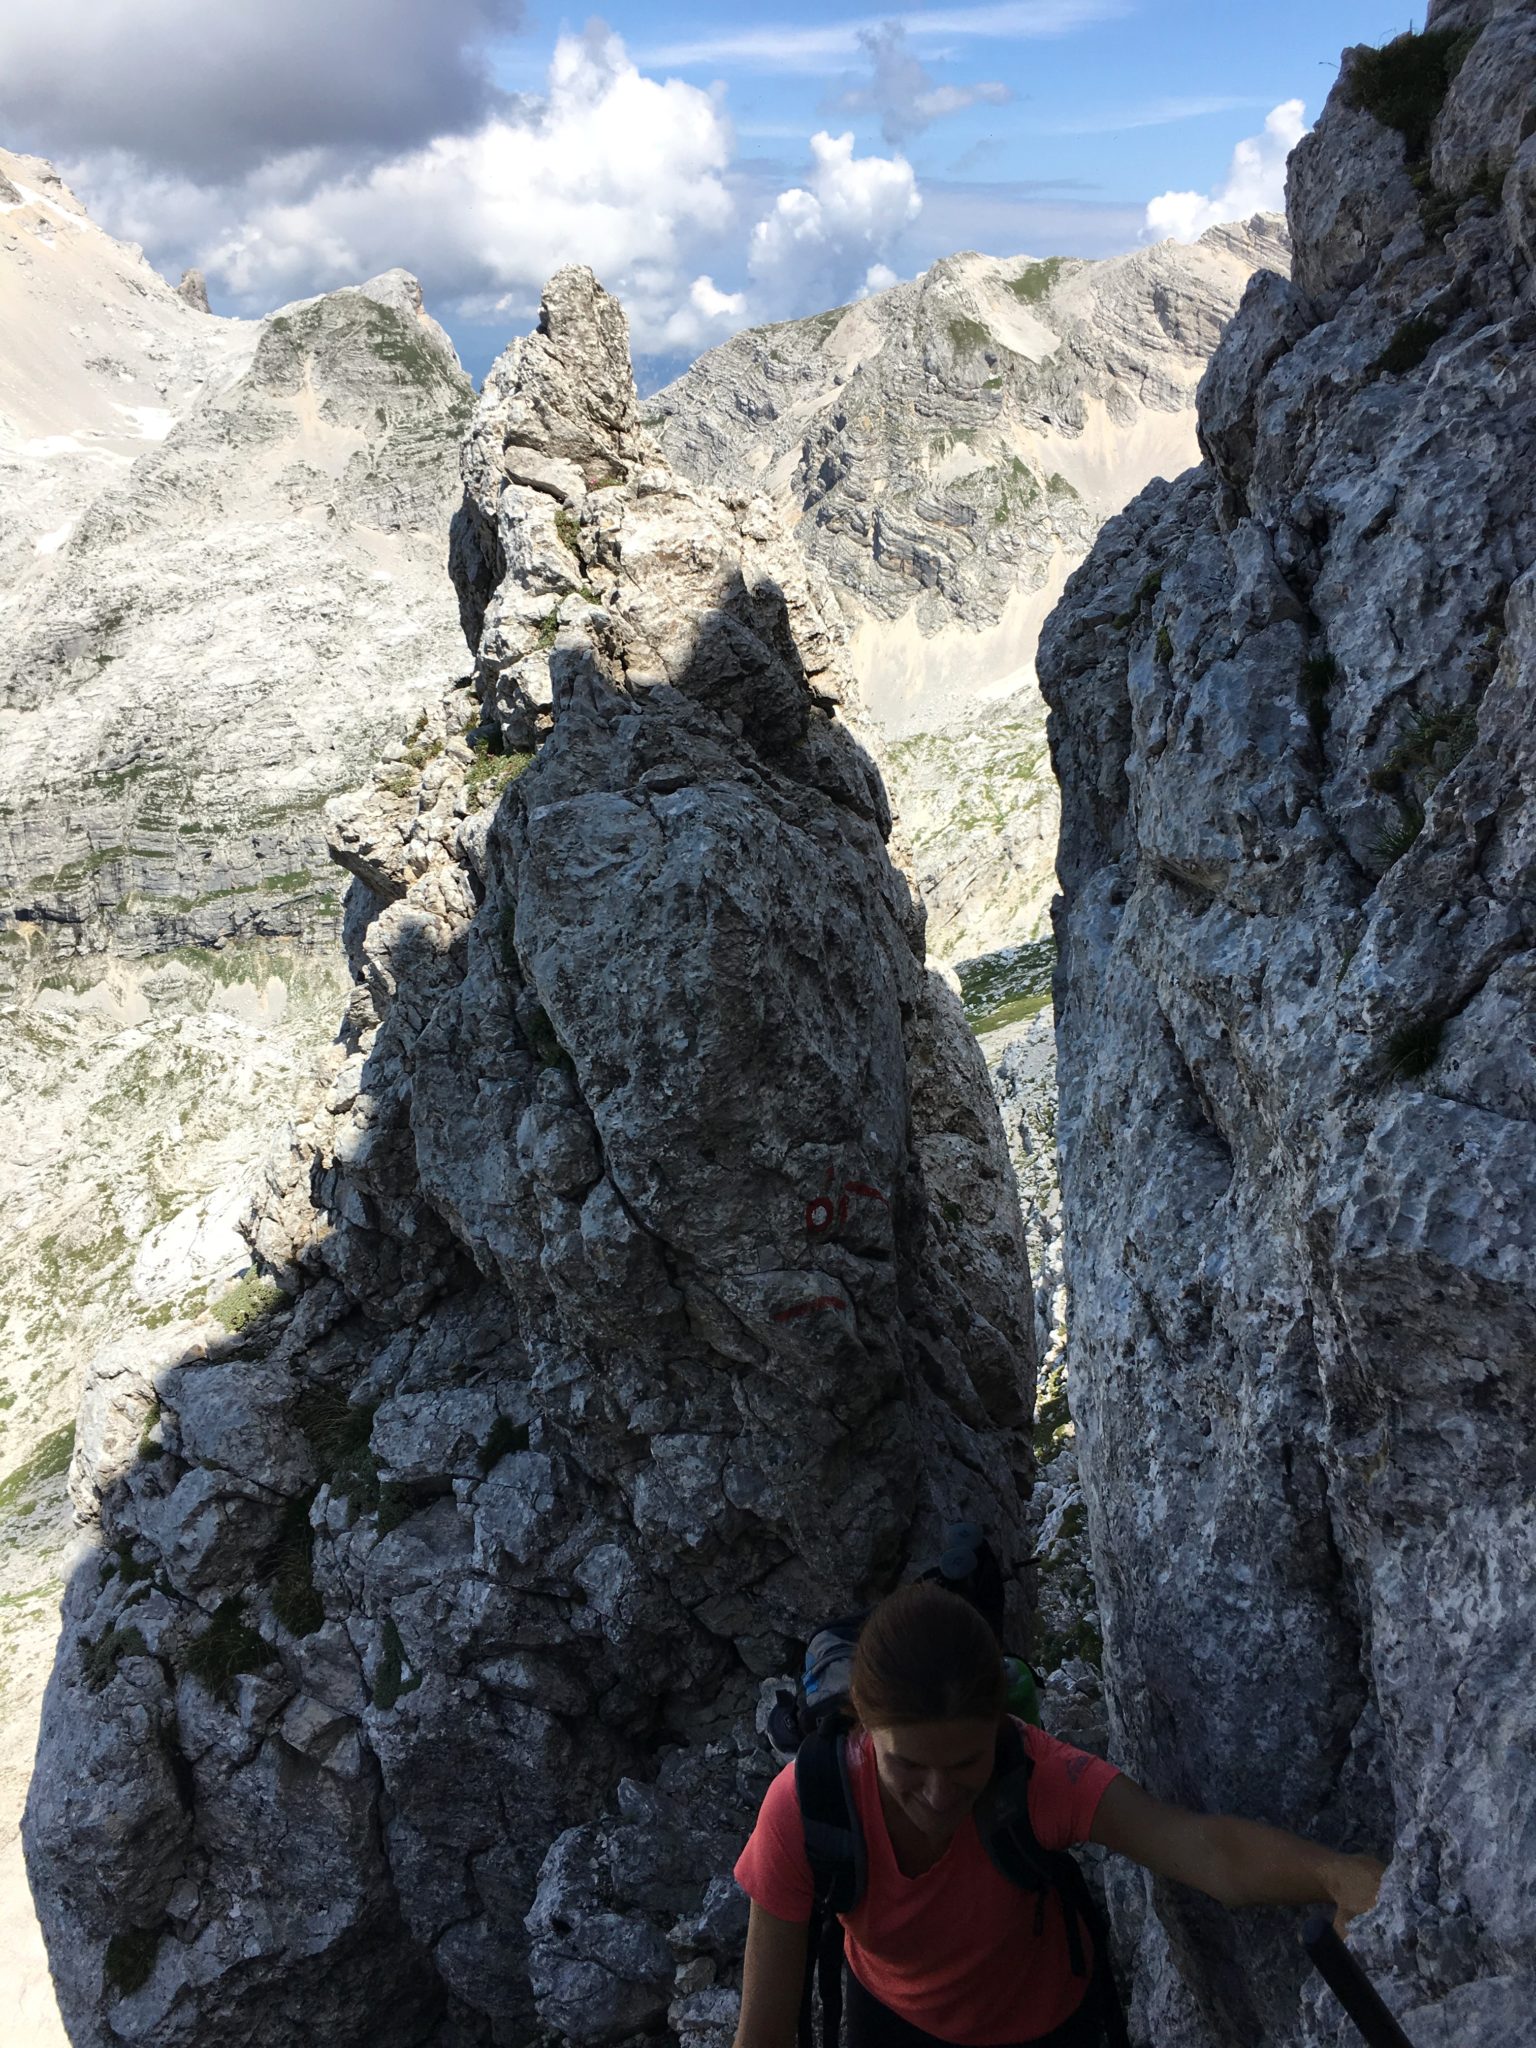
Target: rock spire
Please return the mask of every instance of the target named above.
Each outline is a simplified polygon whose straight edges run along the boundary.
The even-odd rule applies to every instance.
[[[252,1230],[284,1292],[222,1355],[169,1362],[151,1386],[104,1378],[85,1404],[80,1489],[99,1504],[102,1539],[74,1580],[26,1828],[31,1870],[75,2042],[448,2044],[523,2041],[537,2025],[576,2042],[613,2042],[666,2025],[700,2045],[729,2035],[741,1906],[725,1876],[765,1776],[755,1714],[807,1617],[880,1589],[959,1512],[983,1520],[1020,1571],[1033,1353],[1017,1201],[979,1053],[949,989],[922,966],[921,910],[889,848],[890,818],[817,590],[761,502],[694,491],[659,462],[638,424],[621,311],[585,270],[551,282],[538,329],[497,364],[470,429],[454,565],[477,659],[478,700],[454,691],[422,721],[408,758],[331,815],[334,854],[355,875],[346,930],[356,979],[330,1099],[274,1161]]]

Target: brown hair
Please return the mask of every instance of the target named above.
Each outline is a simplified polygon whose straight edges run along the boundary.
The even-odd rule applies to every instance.
[[[885,1729],[922,1723],[965,1719],[998,1720],[1004,1711],[1008,1684],[997,1639],[979,1612],[960,1596],[930,1581],[903,1586],[881,1601],[868,1616],[859,1635],[850,1686],[852,1703],[861,1723],[868,1729]]]

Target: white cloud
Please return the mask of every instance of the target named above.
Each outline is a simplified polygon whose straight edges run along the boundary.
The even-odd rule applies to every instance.
[[[83,185],[117,232],[131,232],[162,257],[174,239],[176,260],[199,262],[214,289],[254,312],[403,264],[421,276],[431,299],[487,321],[526,319],[547,276],[566,262],[585,261],[623,299],[642,349],[662,345],[675,316],[700,339],[731,321],[731,297],[696,275],[702,247],[717,246],[735,222],[734,204],[723,179],[733,146],[729,125],[715,98],[692,84],[642,76],[618,36],[596,23],[582,35],[562,35],[555,48],[545,97],[491,117],[467,134],[448,134],[358,171],[340,171],[306,157],[281,158],[239,184],[205,190],[168,177],[146,181],[126,157],[83,167]]]
[[[1264,105],[1264,101],[1250,96],[1210,95],[1184,98],[1164,98],[1122,111],[1104,110],[1083,116],[1050,123],[1037,132],[1070,135],[1110,134],[1178,123],[1215,114],[1248,109]]]
[[[692,282],[686,304],[678,308],[666,323],[663,338],[667,349],[681,351],[696,350],[733,332],[744,324],[747,318],[747,301],[745,293],[727,293],[719,290],[710,276],[703,273]]]
[[[980,103],[1005,104],[1014,97],[1008,85],[993,81],[938,86],[927,68],[910,48],[904,27],[898,22],[887,22],[859,32],[860,43],[870,63],[869,80],[845,90],[835,102],[842,112],[878,112],[885,141],[897,145],[926,129],[933,121]]]
[[[10,148],[31,146],[48,155],[125,150],[162,169],[176,168],[204,179],[239,176],[270,157],[315,148],[361,153],[396,150],[452,128],[473,128],[499,98],[491,81],[486,45],[521,21],[523,0],[264,0],[214,6],[195,0],[8,0],[0,9],[0,124]]]
[[[857,55],[863,37],[893,22],[913,38],[1023,40],[1048,39],[1131,12],[1131,0],[996,0],[996,4],[949,10],[929,10],[850,18],[840,22],[801,25],[787,22],[659,45],[643,53],[641,61],[654,65],[685,67],[749,62],[757,70],[815,74],[837,70],[843,61]]]
[[[1247,218],[1255,212],[1284,210],[1286,161],[1307,128],[1304,101],[1294,98],[1275,107],[1268,115],[1262,135],[1244,139],[1235,148],[1224,184],[1212,195],[1189,191],[1168,191],[1151,200],[1146,209],[1144,232],[1148,237],[1194,241],[1212,225]]]
[[[835,302],[871,264],[879,262],[919,213],[922,203],[912,167],[902,156],[854,158],[852,133],[835,137],[820,131],[811,140],[813,167],[810,188],[796,187],[780,193],[772,209],[753,229],[747,258],[756,296],[768,299],[782,312],[799,312]]]

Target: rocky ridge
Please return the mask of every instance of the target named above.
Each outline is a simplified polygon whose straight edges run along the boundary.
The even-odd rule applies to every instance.
[[[699,481],[765,490],[792,523],[807,556],[827,571],[856,630],[851,652],[868,707],[893,740],[893,794],[913,837],[936,947],[951,958],[1041,935],[1057,821],[1033,663],[1038,630],[1100,526],[1155,475],[1176,476],[1197,458],[1193,393],[1221,331],[1256,268],[1289,269],[1283,223],[1263,215],[1211,230],[1192,248],[1169,242],[1104,261],[951,256],[917,278],[843,309],[736,335],[647,402],[647,421],[674,466]],[[955,789],[969,791],[956,816]]]
[[[252,1233],[285,1293],[223,1344],[104,1358],[83,1405],[75,1484],[102,1537],[73,1579],[26,1826],[31,1870],[74,2041],[510,2044],[537,2024],[563,2040],[616,2044],[667,2025],[686,2043],[729,2039],[742,1910],[726,1873],[765,1776],[755,1718],[805,1618],[885,1581],[957,1512],[975,1513],[1022,1564],[1033,1351],[1017,1200],[979,1052],[949,988],[922,965],[922,924],[822,591],[761,499],[695,490],[659,462],[638,419],[620,310],[579,270],[552,281],[539,327],[493,370],[470,433],[453,559],[479,686],[428,713],[416,767],[331,810],[333,854],[353,875],[346,930],[354,983],[328,1097],[275,1160]]]
[[[1149,490],[1106,528],[1043,635],[1040,661],[1063,800],[1057,1006],[1072,1397],[1099,1590],[1113,1753],[1155,1792],[1245,1810],[1393,1857],[1380,1906],[1355,1937],[1415,2044],[1511,2048],[1528,2037],[1536,1958],[1524,1841],[1536,1786],[1524,1730],[1533,1686],[1530,1359],[1536,1331],[1536,1076],[1530,1052],[1536,931],[1535,576],[1536,278],[1536,7],[1462,0],[1383,51],[1356,50],[1289,172],[1294,278],[1256,277],[1200,388],[1201,468]],[[1294,1936],[1132,1880],[1118,1894],[1136,1958],[1138,2024],[1167,2048],[1354,2039],[1320,1989],[1305,1991]]]
[[[1213,228],[1193,247],[1167,242],[1105,261],[1000,259],[965,253],[944,259],[915,279],[819,316],[746,331],[700,357],[681,378],[646,402],[646,421],[679,471],[715,485],[754,481],[794,519],[797,538],[861,616],[893,623],[912,614],[914,656],[898,676],[895,645],[869,635],[856,648],[888,659],[862,662],[868,706],[890,731],[939,723],[987,684],[1029,665],[1022,639],[967,650],[959,664],[925,643],[956,624],[976,636],[1033,596],[1035,630],[1103,520],[1155,474],[1176,474],[1194,460],[1193,390],[1254,269],[1289,269],[1283,224],[1261,214],[1249,222]],[[940,676],[919,686],[932,654]]]
[[[223,329],[221,369],[188,391],[169,384],[143,439],[56,531],[38,536],[0,584],[0,689],[5,745],[0,783],[0,908],[7,942],[44,939],[47,953],[147,953],[238,936],[314,935],[334,916],[319,813],[326,799],[368,770],[414,704],[454,668],[453,610],[441,587],[442,536],[456,491],[456,444],[474,396],[445,335],[424,313],[416,283],[401,271],[285,309],[264,323],[210,321],[140,263],[133,281],[164,324]],[[20,391],[61,427],[105,378],[112,358],[69,361],[86,343],[67,343],[52,383],[35,393],[18,372]],[[74,301],[49,271],[63,236],[22,270],[24,330],[45,348],[64,325]],[[29,438],[41,481],[80,483],[74,447],[97,455],[97,434],[81,427]],[[90,290],[125,252],[82,219],[71,232],[86,247],[76,264]]]

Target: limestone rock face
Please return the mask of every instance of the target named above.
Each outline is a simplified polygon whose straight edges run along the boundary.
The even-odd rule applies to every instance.
[[[442,580],[442,536],[458,492],[456,446],[474,397],[450,344],[404,271],[283,309],[266,322],[218,319],[94,225],[46,163],[5,156],[19,200],[0,208],[0,333],[6,367],[0,436],[0,697],[7,723],[0,787],[0,916],[56,954],[148,953],[235,936],[329,935],[334,916],[319,812],[327,798],[366,774],[421,696],[436,693],[456,662],[453,601]]]
[[[820,591],[762,501],[696,491],[658,461],[638,426],[621,313],[588,272],[556,277],[538,331],[497,365],[469,434],[455,564],[477,657],[478,707],[453,691],[423,721],[413,760],[330,813],[334,855],[355,875],[346,928],[354,985],[330,1096],[274,1158],[251,1229],[289,1298],[217,1355],[159,1372],[150,1458],[118,1420],[76,1483],[98,1506],[105,1545],[73,1583],[26,1831],[33,1879],[76,2042],[413,2044],[622,2041],[667,2025],[697,2048],[729,2040],[742,1921],[728,1871],[767,1775],[757,1716],[806,1621],[890,1582],[959,1513],[982,1519],[1022,1569],[1033,1356],[1028,1278],[1014,1185],[979,1051],[948,988],[922,965],[922,925]],[[129,1780],[135,1741],[168,1763]],[[112,1828],[113,1884],[94,1873]]]
[[[1536,915],[1536,470],[1536,305],[1530,260],[1530,142],[1506,114],[1536,83],[1529,5],[1431,8],[1428,37],[1394,46],[1419,79],[1418,129],[1385,126],[1372,53],[1351,51],[1324,117],[1294,158],[1289,199],[1296,283],[1257,279],[1201,387],[1202,468],[1147,490],[1102,536],[1048,625],[1040,653],[1063,799],[1057,1000],[1072,1395],[1100,1598],[1114,1751],[1155,1792],[1258,1815],[1393,1857],[1381,1904],[1357,1938],[1414,2040],[1510,2048],[1526,2037],[1536,1966],[1532,1889],[1517,1851],[1536,1790],[1524,1726],[1533,1689],[1530,1354],[1536,1331],[1532,1026]],[[1161,2044],[1340,2042],[1351,2037],[1335,2006],[1301,1984],[1294,1935],[1207,1913],[1170,1894],[1142,1922],[1137,2008]]]

